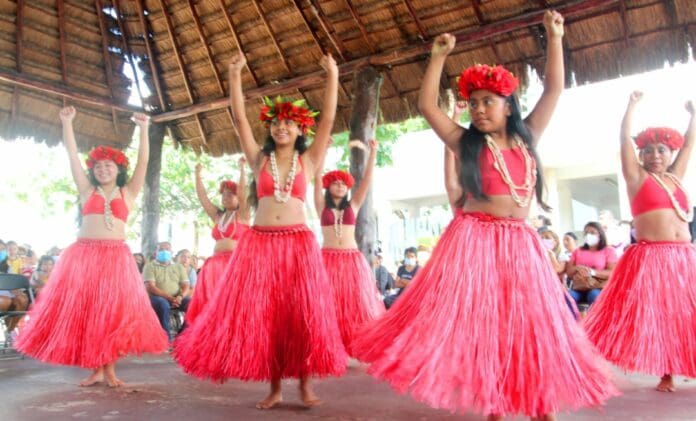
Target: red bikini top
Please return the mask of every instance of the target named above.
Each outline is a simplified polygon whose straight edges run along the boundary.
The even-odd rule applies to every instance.
[[[482,190],[483,195],[510,195],[510,189],[503,179],[501,174],[494,167],[494,157],[492,152],[489,148],[484,146],[480,158],[480,167]],[[509,149],[500,149],[509,172],[512,182],[516,185],[523,185],[525,176],[525,165],[524,156],[520,147]],[[516,190],[519,195],[527,195],[526,190]]]
[[[631,203],[631,211],[634,218],[644,213],[658,209],[673,208],[671,200],[668,193],[664,190],[652,176],[648,175],[639,189]],[[685,212],[689,212],[688,205],[688,199],[684,190],[678,185],[673,194],[679,205]]]
[[[226,238],[231,239],[236,241],[240,239],[243,234],[250,229],[248,225],[241,223],[235,222],[230,223],[227,227],[224,232],[220,231],[218,223],[215,224],[212,230],[212,236],[216,241],[221,240]]]
[[[336,215],[333,210],[325,206],[320,217],[321,226],[332,226],[336,221]],[[355,225],[356,219],[352,206],[349,205],[343,212],[343,216],[342,225]]]
[[[105,199],[102,195],[98,194],[96,188],[82,207],[81,215],[96,214],[104,214],[105,208]],[[113,216],[125,222],[127,221],[129,211],[124,199],[122,192],[119,191],[119,197],[114,198],[110,203],[111,205],[111,212]]]
[[[257,184],[257,196],[260,200],[263,197],[274,195],[274,187],[273,176],[266,167],[269,160],[267,158],[262,166]],[[298,156],[298,162],[300,171],[296,172],[291,191],[291,196],[303,201],[305,200],[307,187],[307,181],[304,175],[304,167],[302,161],[301,156]]]

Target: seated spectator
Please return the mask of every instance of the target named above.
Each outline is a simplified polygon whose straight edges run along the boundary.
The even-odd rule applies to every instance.
[[[137,266],[140,273],[143,273],[143,269],[146,262],[145,263],[145,258],[143,254],[141,253],[134,253],[133,256],[135,260]]]
[[[195,286],[197,279],[197,273],[192,263],[192,256],[189,250],[185,249],[181,249],[176,255],[175,262],[183,266],[187,274],[189,281],[190,289],[188,295],[191,295]]]
[[[31,248],[27,248],[25,253],[23,256],[23,266],[21,272],[21,274],[31,280],[32,275],[36,269],[38,263],[36,254]]]
[[[9,267],[7,260],[8,257],[6,245],[1,239],[0,241],[0,273],[8,273]]]
[[[414,247],[410,247],[405,250],[404,256],[405,258],[402,265],[398,268],[395,283],[397,290],[395,294],[393,293],[385,298],[385,305],[387,309],[391,307],[398,298],[408,286],[416,275],[420,268],[417,259],[417,249]]]
[[[6,244],[7,258],[6,262],[8,266],[6,273],[15,274],[21,274],[24,263],[23,259],[19,254],[19,248],[16,242],[12,241],[8,241]]]
[[[551,224],[551,220],[547,217],[543,215],[538,215],[532,219],[532,224],[539,234],[540,234],[549,229],[550,229]]]
[[[27,311],[29,300],[24,291],[20,290],[6,291],[8,290],[0,290],[0,311]],[[9,273],[10,266],[8,263],[8,256],[7,245],[14,242],[9,242],[6,244],[0,241],[0,273]],[[18,316],[16,317],[10,317],[5,319],[5,322],[8,332],[12,332],[14,330],[22,317]]]
[[[383,299],[387,296],[389,290],[393,289],[395,287],[394,280],[392,276],[387,269],[387,268],[382,265],[383,261],[383,257],[379,254],[374,254],[372,260],[372,266],[374,271],[377,287]]]
[[[37,270],[34,271],[30,279],[30,283],[35,292],[37,296],[45,286],[49,278],[51,272],[54,266],[54,262],[52,256],[45,255],[40,258]]]
[[[183,266],[172,262],[171,244],[167,242],[158,243],[155,259],[144,266],[143,275],[147,290],[153,307],[163,328],[172,339],[170,328],[170,312],[172,308],[185,312],[191,299],[187,295],[189,288],[189,279]]]
[[[601,225],[596,222],[589,222],[584,228],[585,244],[573,252],[567,265],[566,274],[572,280],[570,294],[577,303],[586,302],[590,305],[596,300],[609,278],[618,259],[615,250],[607,244],[607,238]]]
[[[567,261],[569,260],[570,256],[563,252],[561,248],[559,239],[557,235],[554,231],[548,229],[540,234],[547,251],[549,259],[561,282],[564,282],[565,278],[565,272]]]
[[[565,250],[565,254],[569,257],[577,248],[577,241],[578,239],[574,232],[566,232],[563,237],[563,246]]]

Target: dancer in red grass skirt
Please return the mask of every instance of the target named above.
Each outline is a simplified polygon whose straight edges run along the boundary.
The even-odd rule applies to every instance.
[[[633,92],[621,128],[621,146],[622,168],[628,191],[638,243],[629,247],[617,264],[608,283],[593,306],[584,322],[589,337],[608,360],[627,370],[644,372],[662,377],[656,389],[660,391],[675,391],[672,373],[696,378],[696,272],[696,247],[690,243],[691,238],[688,225],[691,209],[686,192],[680,182],[687,168],[696,134],[695,102],[689,101],[686,107],[691,116],[685,137],[675,130],[667,128],[650,128],[641,132],[635,140],[640,154],[637,159],[632,143],[631,132],[634,109],[643,95],[639,92]]]
[[[175,342],[175,357],[187,373],[220,382],[230,378],[271,382],[270,394],[256,405],[261,409],[271,408],[282,400],[281,378],[299,378],[302,401],[307,406],[314,406],[319,402],[309,385],[310,376],[342,375],[348,360],[336,322],[334,301],[315,237],[305,223],[304,202],[308,180],[325,154],[336,111],[338,71],[335,61],[328,55],[320,62],[327,72],[328,78],[321,119],[314,142],[308,149],[305,143],[316,114],[305,107],[302,101],[271,100],[266,98],[260,117],[271,129],[264,149],[258,147],[246,116],[240,73],[245,65],[245,57],[241,54],[232,59],[230,66],[231,103],[240,136],[241,145],[257,181],[258,205],[253,226],[239,241],[236,251],[221,280],[226,285]]]
[[[350,355],[350,345],[357,330],[366,323],[375,320],[385,312],[385,307],[376,285],[374,274],[365,257],[358,248],[355,237],[356,217],[368,193],[377,156],[377,143],[373,139],[369,143],[370,149],[363,177],[349,200],[348,193],[355,181],[348,172],[337,170],[328,172],[322,176],[322,166],[318,166],[315,178],[314,202],[321,222],[323,242],[322,255],[334,296],[338,324],[344,344]],[[360,140],[350,142],[350,147],[365,150],[365,146]]]
[[[546,67],[544,92],[530,115],[523,122],[514,92],[519,82],[511,73],[499,66],[476,65],[464,71],[459,80],[460,93],[467,101],[473,124],[467,129],[458,126],[437,106],[438,88],[446,56],[454,48],[455,38],[447,33],[436,38],[419,98],[419,107],[434,130],[459,159],[461,184],[467,197],[463,210],[445,230],[427,263],[384,317],[360,332],[353,344],[356,356],[371,363],[368,372],[378,378],[387,380],[397,391],[406,392],[431,406],[463,412],[475,411],[497,420],[508,414],[522,414],[538,419],[554,419],[553,412],[601,404],[617,392],[609,378],[608,364],[601,358],[567,308],[564,290],[548,261],[544,247],[537,233],[524,222],[535,192],[542,207],[547,208],[540,198],[543,186],[542,173],[535,150],[536,143],[551,117],[564,83],[562,53],[563,18],[557,13],[548,11],[544,17],[549,49]]]
[[[201,178],[202,164],[196,164],[196,192],[199,200],[204,209],[215,225],[212,231],[212,236],[216,241],[213,256],[207,259],[200,271],[193,296],[185,315],[187,326],[191,324],[217,293],[219,289],[229,287],[219,283],[227,266],[230,262],[235,248],[240,238],[249,229],[250,211],[246,195],[245,157],[239,160],[240,168],[239,185],[228,179],[220,183],[219,191],[221,198],[222,210],[215,206],[211,201],[208,196]]]
[[[63,129],[63,137],[70,161],[71,171],[79,193],[82,210],[82,222],[77,242],[64,250],[47,283],[30,314],[28,322],[18,337],[17,350],[41,361],[93,369],[93,374],[80,383],[84,387],[105,381],[112,387],[124,385],[115,375],[115,363],[122,355],[167,351],[167,338],[152,308],[134,259],[125,241],[125,226],[129,210],[144,183],[149,152],[148,137],[149,118],[142,114],[134,114],[132,119],[140,129],[138,161],[131,179],[126,183],[128,160],[121,151],[106,146],[98,146],[90,152],[87,162],[89,177],[85,174],[78,157],[72,122],[76,112],[73,107],[65,107],[60,113]]]

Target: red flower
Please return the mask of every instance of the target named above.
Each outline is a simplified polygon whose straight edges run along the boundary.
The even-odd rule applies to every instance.
[[[225,180],[220,183],[219,192],[219,193],[223,194],[224,190],[229,190],[233,194],[237,195],[237,184],[233,181],[229,180]]]
[[[483,64],[478,64],[465,69],[460,75],[458,83],[460,94],[463,99],[469,99],[471,92],[482,89],[488,90],[502,96],[506,97],[512,94],[519,85],[519,81],[513,74],[503,67],[499,65],[493,67]]]
[[[663,144],[667,146],[672,150],[680,149],[683,146],[684,140],[683,136],[676,130],[666,127],[651,127],[653,128],[648,128],[639,133],[635,140],[636,145],[640,149],[642,149],[649,144]]]
[[[323,188],[327,188],[333,183],[337,181],[342,181],[348,188],[352,188],[355,181],[352,175],[344,171],[339,170],[335,170],[327,173],[322,177],[322,184]]]
[[[88,168],[92,168],[97,161],[102,160],[112,160],[116,164],[121,167],[126,168],[128,167],[128,160],[123,152],[117,149],[106,146],[101,145],[96,147],[89,152],[86,164]]]
[[[311,134],[310,127],[315,125],[315,117],[318,113],[311,110],[304,105],[304,100],[291,101],[279,96],[274,101],[267,97],[264,98],[264,104],[261,108],[260,120],[264,123],[266,127],[270,127],[272,121],[291,120],[296,122],[304,134]]]

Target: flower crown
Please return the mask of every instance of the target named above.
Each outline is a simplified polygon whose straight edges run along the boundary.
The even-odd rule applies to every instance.
[[[94,148],[89,152],[88,157],[85,162],[88,168],[92,169],[96,162],[100,160],[111,160],[117,165],[126,169],[128,166],[128,160],[123,152],[120,150],[107,146],[100,145]]]
[[[219,193],[223,194],[224,190],[228,190],[232,192],[232,194],[237,194],[237,185],[234,181],[228,180],[223,180],[220,184],[219,189]]]
[[[463,99],[469,99],[471,92],[482,89],[488,90],[505,97],[509,96],[515,91],[519,84],[519,80],[509,71],[502,66],[498,65],[492,67],[485,64],[477,64],[462,71],[458,81],[458,85],[460,94]]]
[[[264,104],[261,108],[260,119],[266,127],[270,127],[271,122],[283,120],[292,120],[296,122],[304,135],[313,134],[311,127],[315,125],[315,118],[320,112],[314,111],[305,105],[305,100],[301,99],[292,101],[278,95],[274,101],[267,97],[263,97]]]
[[[653,127],[641,131],[635,139],[635,143],[639,149],[642,149],[649,144],[656,144],[661,143],[673,150],[679,149],[683,146],[684,140],[683,136],[676,130],[666,127]]]
[[[352,175],[345,171],[338,170],[334,170],[327,173],[322,177],[322,182],[323,188],[327,188],[333,183],[337,181],[342,181],[348,188],[352,188],[355,181]]]

